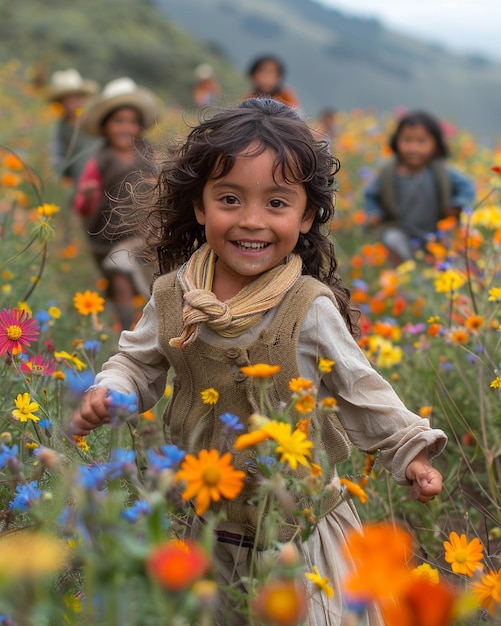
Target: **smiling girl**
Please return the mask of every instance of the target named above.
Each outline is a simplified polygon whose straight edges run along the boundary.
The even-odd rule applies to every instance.
[[[158,254],[162,273],[156,280],[152,295],[135,330],[121,334],[119,350],[105,365],[72,421],[72,433],[84,435],[109,420],[110,390],[138,394],[140,410],[149,408],[163,395],[168,369],[175,370],[174,391],[164,417],[170,441],[191,454],[219,447],[224,435],[220,414],[237,414],[245,424],[258,405],[257,391],[241,367],[264,362],[280,366],[268,393],[275,409],[290,401],[289,380],[302,375],[318,384],[320,398],[335,397],[340,410],[339,419],[322,411],[312,416],[328,458],[331,477],[336,478],[336,463],[349,458],[349,441],[365,451],[380,451],[380,459],[400,485],[409,485],[415,498],[425,503],[441,491],[441,476],[429,463],[445,447],[445,433],[430,428],[429,422],[408,411],[388,384],[371,367],[353,337],[357,330],[349,293],[336,273],[337,262],[327,228],[333,216],[334,171],[339,167],[325,142],[317,142],[304,120],[288,106],[269,99],[249,99],[236,108],[220,111],[194,128],[181,148],[163,165],[149,222],[153,226],[149,240],[152,254]],[[248,449],[234,450],[234,466],[246,475],[243,491],[234,499],[217,503],[227,516],[215,528],[214,574],[222,591],[215,617],[215,624],[247,625],[250,618],[238,611],[226,587],[231,586],[249,598],[249,567],[254,549],[262,557],[265,552],[256,537],[260,507],[251,499],[256,492],[255,460]],[[349,568],[341,552],[347,530],[361,527],[355,508],[347,501],[321,519],[310,539],[297,545],[307,568],[317,567],[337,589],[332,599],[305,580],[309,596],[309,626],[340,626],[344,613],[340,582]],[[219,392],[219,398],[209,411],[199,391],[212,387]],[[319,378],[318,355],[335,362],[331,372]],[[369,607],[360,624],[381,624],[377,609]],[[192,521],[194,533],[205,521],[195,514]],[[283,528],[298,536],[297,519]]]

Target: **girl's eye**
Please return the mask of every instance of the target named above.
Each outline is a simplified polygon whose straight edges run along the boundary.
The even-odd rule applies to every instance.
[[[272,208],[280,208],[284,206],[284,202],[282,200],[276,199],[272,199],[269,203]]]
[[[238,203],[238,198],[235,196],[231,195],[227,195],[222,198],[222,199],[225,204],[230,205],[234,205]]]

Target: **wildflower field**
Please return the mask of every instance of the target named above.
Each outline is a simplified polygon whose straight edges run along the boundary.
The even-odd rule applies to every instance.
[[[374,366],[391,382],[407,406],[449,435],[449,445],[435,464],[444,476],[444,493],[426,506],[412,501],[408,489],[396,486],[376,458],[356,451],[339,468],[341,479],[334,485],[328,481],[325,460],[308,418],[316,404],[317,382],[337,364],[320,357],[317,380],[291,379],[291,401],[278,415],[268,407],[267,388],[276,371],[274,364],[255,364],[243,373],[256,384],[262,404],[252,417],[218,413],[219,390],[202,388],[197,399],[222,426],[221,449],[204,450],[196,457],[165,443],[161,417],[171,390],[153,411],[137,416],[136,397],[111,394],[113,421],[84,438],[69,437],[64,428],[103,361],[116,349],[118,334],[102,283],[87,252],[82,227],[68,209],[71,191],[62,187],[47,163],[47,141],[57,113],[31,85],[29,72],[13,62],[0,69],[0,375],[0,626],[56,624],[153,625],[211,624],[218,591],[224,593],[252,624],[287,625],[302,624],[307,591],[329,597],[334,593],[330,582],[318,568],[304,569],[294,544],[313,533],[320,517],[346,499],[352,498],[366,527],[365,535],[349,537],[347,550],[357,566],[337,593],[345,593],[356,625],[359,606],[377,600],[390,626],[432,626],[501,623],[501,148],[484,146],[462,130],[449,128],[454,165],[476,181],[478,202],[457,220],[442,220],[438,234],[419,259],[392,268],[386,250],[366,231],[361,205],[362,189],[388,154],[386,144],[391,121],[371,112],[356,111],[338,114],[339,134],[332,147],[343,165],[338,177],[337,217],[332,227],[342,274],[362,312],[360,345]],[[234,453],[250,449],[260,481],[257,505],[268,512],[258,528],[270,558],[252,561],[247,595],[232,588],[219,590],[214,582],[211,558],[218,502],[236,498],[243,488],[243,475],[231,465]],[[196,542],[184,534],[193,508],[208,521]],[[299,523],[293,536],[278,545],[277,534],[292,514]],[[180,121],[170,111],[165,128],[155,130],[154,142]],[[331,413],[336,410],[336,398],[326,398],[320,408]],[[137,301],[138,317],[144,303]]]

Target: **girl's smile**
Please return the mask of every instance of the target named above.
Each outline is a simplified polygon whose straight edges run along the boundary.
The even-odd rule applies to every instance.
[[[270,148],[263,150],[259,144],[251,144],[245,152],[236,157],[234,166],[224,178],[209,179],[204,188],[201,202],[195,203],[195,212],[198,222],[204,225],[207,241],[218,257],[213,284],[213,290],[220,300],[227,300],[263,273],[284,262],[285,258],[294,250],[300,234],[308,233],[314,218],[314,211],[307,210],[307,197],[303,185],[287,183],[279,170],[274,172],[276,153]]]

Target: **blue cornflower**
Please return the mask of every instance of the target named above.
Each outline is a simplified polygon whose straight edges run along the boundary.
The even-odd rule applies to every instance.
[[[101,348],[102,344],[100,341],[96,340],[88,340],[83,343],[83,346],[84,350],[91,354],[92,356],[96,356],[99,352]]]
[[[243,430],[243,426],[240,422],[238,416],[228,412],[223,414],[218,417],[224,425],[228,430],[238,431]]]
[[[121,512],[121,516],[129,522],[133,523],[137,522],[140,517],[149,515],[151,511],[151,506],[147,501],[143,500],[137,500],[132,507],[130,507]]]
[[[45,430],[48,430],[52,428],[52,422],[50,419],[46,418],[42,419],[41,418],[38,422],[38,426]]]
[[[272,456],[257,456],[256,459],[256,463],[263,465],[271,469],[271,468],[277,464],[277,459]]]
[[[42,332],[46,331],[49,327],[49,323],[52,319],[50,315],[47,311],[40,311],[36,312],[34,316],[40,327],[41,332]]]
[[[111,478],[117,478],[122,475],[131,473],[131,471],[135,471],[135,450],[113,449],[111,452],[110,459],[106,465],[106,473]]]
[[[40,490],[36,481],[32,481],[29,483],[16,486],[16,495],[9,505],[10,510],[16,509],[22,511],[27,511],[33,503],[37,502],[42,497],[42,491]]]
[[[104,486],[106,475],[102,466],[94,464],[89,466],[83,465],[78,468],[77,482],[85,489],[91,490],[94,489],[101,490]]]
[[[18,446],[16,445],[9,447],[4,444],[0,444],[0,469],[4,467],[9,459],[17,457],[18,451]]]
[[[150,467],[152,469],[156,471],[161,471],[165,469],[172,469],[178,466],[180,462],[184,459],[186,452],[173,445],[165,444],[160,447],[161,455],[151,449],[147,451],[147,455]]]
[[[88,369],[78,372],[68,368],[65,372],[65,379],[71,391],[74,395],[82,395],[94,382],[94,374]]]
[[[133,413],[137,411],[137,395],[133,392],[127,394],[115,390],[111,390],[107,396],[111,400],[110,409],[117,411],[124,411],[129,413]]]

